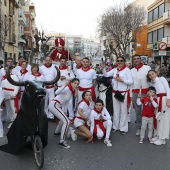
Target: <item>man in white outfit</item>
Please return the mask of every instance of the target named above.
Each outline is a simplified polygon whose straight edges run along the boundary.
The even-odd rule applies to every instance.
[[[44,81],[50,81],[52,80],[56,77],[57,73],[57,72],[55,68],[53,64],[52,66],[52,61],[50,57],[48,55],[45,60],[45,64],[40,67],[40,72],[43,76],[44,77]],[[51,86],[45,86],[46,91],[45,104],[45,111],[47,115],[47,118],[52,119],[54,119],[54,115],[48,110],[48,103],[55,97],[54,92],[54,85],[49,85]]]
[[[61,57],[60,60],[60,64],[59,68],[60,72],[60,78],[58,82],[57,81],[58,88],[60,88],[66,84],[66,80],[71,80],[75,77],[72,71],[69,66],[66,66],[67,59],[65,57]],[[68,106],[69,112],[69,118],[71,123],[75,122],[74,121],[74,115],[73,102],[73,98],[70,98]],[[63,112],[65,110],[67,110],[67,108],[64,108],[65,107],[63,104]]]
[[[7,111],[8,116],[9,114],[10,123],[8,127],[9,129],[10,127],[11,126],[13,122],[16,117],[16,113],[18,112],[18,99],[17,95],[19,90],[19,87],[17,86],[15,86],[9,83],[6,77],[6,74],[4,77],[3,75],[2,82],[1,86],[3,91],[5,104]],[[14,76],[11,72],[11,78],[16,81],[19,81],[18,77],[15,74]],[[6,66],[5,68],[5,72],[6,72],[7,68]]]
[[[134,107],[136,114],[137,129],[136,134],[138,136],[140,135],[141,125],[142,118],[141,115],[141,106],[138,106],[136,102],[137,98],[138,98],[138,94],[141,93],[142,96],[145,96],[147,93],[149,85],[146,78],[149,70],[151,69],[150,66],[145,65],[141,62],[141,58],[140,55],[136,54],[137,55],[134,55],[132,59],[133,59],[133,63],[134,67],[131,71],[134,83],[131,89],[131,95],[134,106]]]

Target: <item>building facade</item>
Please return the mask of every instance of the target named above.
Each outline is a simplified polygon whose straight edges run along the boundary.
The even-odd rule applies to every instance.
[[[158,0],[148,7],[148,22],[147,41],[147,48],[152,50],[152,55],[154,59],[156,62],[159,61],[167,63],[167,64],[170,63],[170,0]],[[162,50],[159,44],[166,44],[167,46],[168,47],[163,50]]]

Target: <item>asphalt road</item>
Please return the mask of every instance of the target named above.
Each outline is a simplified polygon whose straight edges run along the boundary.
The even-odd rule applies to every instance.
[[[55,123],[49,122],[49,141],[48,146],[44,149],[45,159],[43,170],[99,170],[97,169],[104,170],[170,170],[170,141],[168,140],[166,145],[162,146],[157,146],[148,143],[147,139],[145,139],[144,144],[139,144],[139,137],[135,136],[136,126],[134,122],[134,111],[132,111],[132,121],[129,125],[129,131],[126,135],[122,135],[118,132],[111,133],[111,139],[113,146],[108,148],[103,142],[103,140],[98,140],[93,143],[86,144],[83,138],[79,137],[76,142],[71,141],[71,138],[66,141],[71,145],[71,149],[66,149],[58,147],[59,137],[54,137],[53,134],[55,127]],[[19,155],[13,155],[0,151],[0,170],[36,170],[37,168],[35,163],[33,154],[32,150],[27,148],[23,148]],[[6,137],[0,139],[0,145],[6,143]],[[6,122],[5,127],[8,126]]]

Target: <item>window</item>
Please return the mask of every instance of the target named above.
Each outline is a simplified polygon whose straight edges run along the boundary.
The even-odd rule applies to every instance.
[[[153,31],[153,42],[157,42],[158,38],[157,31],[158,30]]]
[[[148,14],[148,23],[152,22],[152,16],[153,14],[151,10]]]
[[[154,9],[153,12],[153,20],[154,20],[158,19],[158,7]]]
[[[149,33],[148,34],[148,44],[152,43],[152,32],[151,32]]]
[[[29,18],[26,18],[26,26],[24,27],[29,27]]]
[[[8,1],[4,0],[4,5],[7,6],[7,2]]]
[[[158,17],[162,17],[164,12],[164,3],[162,4],[158,7],[159,11],[158,13]]]
[[[158,29],[158,41],[161,41],[164,36],[164,28],[160,28],[162,29]]]

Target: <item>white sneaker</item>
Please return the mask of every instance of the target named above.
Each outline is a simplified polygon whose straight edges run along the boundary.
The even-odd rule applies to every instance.
[[[153,142],[155,143],[153,144],[158,145],[162,145],[166,144],[166,143],[165,139],[159,139]]]
[[[152,138],[152,140],[154,143],[157,139],[158,141],[158,136],[156,136]]]
[[[7,128],[8,128],[9,130],[12,125],[12,121],[8,126]]]
[[[77,134],[73,133],[76,131],[72,129],[71,132],[71,137],[73,141],[76,141],[77,139]]]
[[[67,134],[67,138],[70,138],[71,134],[71,132],[73,129],[74,128],[70,127],[69,126]]]
[[[111,141],[110,140],[105,138],[104,143],[109,147],[113,146],[112,145]]]
[[[141,131],[140,129],[137,129],[136,134],[136,136],[139,136]]]

